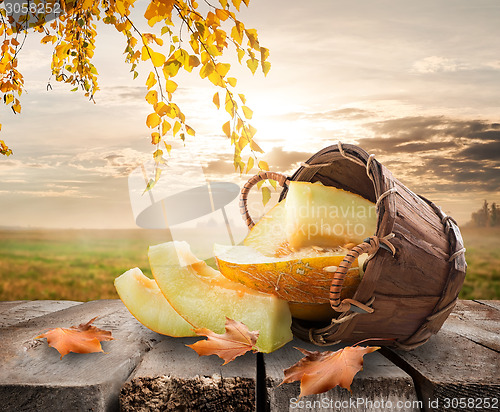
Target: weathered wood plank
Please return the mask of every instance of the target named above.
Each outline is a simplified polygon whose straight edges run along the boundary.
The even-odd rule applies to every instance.
[[[149,411],[153,410],[170,411],[195,411],[199,410],[214,411],[255,411],[256,368],[255,354],[248,353],[223,366],[223,361],[215,355],[201,357],[193,350],[184,345],[193,343],[201,338],[165,338],[146,354],[122,389],[120,395],[120,406],[122,411]]]
[[[480,411],[489,410],[485,402],[500,398],[500,357],[498,349],[498,341],[500,318],[500,311],[479,303],[470,301],[460,301],[439,333],[431,338],[427,343],[410,352],[386,349],[388,357],[404,369],[414,378],[420,398],[423,402],[425,411]]]
[[[3,411],[43,410],[60,411],[101,411],[118,409],[118,394],[121,387],[146,351],[159,339],[160,335],[150,331],[137,322],[119,300],[104,300],[85,303],[44,315],[0,329],[0,363],[2,367],[0,371],[0,398]],[[78,354],[70,353],[61,360],[59,354],[54,348],[50,348],[44,340],[33,340],[39,333],[54,327],[65,327],[86,322],[95,316],[100,316],[93,324],[104,329],[111,330],[115,340],[101,343],[106,353]]]
[[[491,301],[493,305],[485,305],[477,302],[460,300],[441,329],[455,333],[500,353],[500,310],[493,307],[494,303],[499,301]]]
[[[302,353],[293,347],[300,347],[311,351],[336,350],[342,347],[338,345],[323,348],[297,340],[294,340],[279,350],[264,356],[268,399],[271,411],[281,412],[290,410],[313,411],[374,411],[402,410],[407,411],[419,411],[420,406],[411,377],[383,356],[377,352],[369,354],[364,357],[364,370],[356,375],[351,386],[352,394],[345,389],[338,387],[319,395],[310,395],[299,399],[300,383],[296,382],[279,386],[283,379],[284,375],[283,371],[294,364],[303,357]]]
[[[474,300],[474,301],[484,305],[490,306],[495,309],[500,310],[500,300]]]
[[[83,302],[69,301],[43,300],[36,301],[0,302],[0,328],[13,325],[20,322],[33,319],[37,317],[68,308],[82,303]]]
[[[24,300],[18,300],[16,301],[0,301],[0,314],[3,312],[12,308],[23,303],[28,302]]]

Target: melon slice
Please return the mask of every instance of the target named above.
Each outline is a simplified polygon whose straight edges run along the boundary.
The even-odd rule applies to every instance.
[[[185,321],[172,307],[161,292],[155,281],[145,276],[139,268],[132,268],[115,279],[114,284],[120,298],[132,315],[141,323],[148,328],[158,333],[176,337],[195,336],[192,325]]]
[[[244,245],[251,247],[264,255],[278,257],[291,253],[286,236],[286,198],[267,212],[253,227],[243,242]]]
[[[330,251],[318,250],[319,248],[306,248],[279,258],[266,256],[249,246],[224,246],[216,245],[214,252],[219,269],[226,278],[260,291],[274,294],[284,300],[293,302],[316,303],[328,303],[330,286],[336,268],[341,262],[348,251],[347,249],[339,248]],[[352,297],[361,280],[358,268],[357,260],[355,260],[345,279],[341,295],[342,299]]]
[[[286,201],[286,223],[285,227],[286,237],[292,250],[297,250],[304,247],[311,246],[333,247],[340,246],[350,243],[359,244],[366,238],[374,234],[376,230],[377,220],[375,204],[356,194],[333,187],[325,186],[319,182],[315,183],[292,181],[289,185]]]
[[[260,292],[231,281],[215,270],[207,266],[205,262],[198,260],[191,252],[189,246],[186,242],[169,242],[150,247],[148,252],[152,273],[160,289],[173,308],[189,323],[197,328],[207,328],[216,333],[224,333],[226,317],[243,323],[251,330],[259,330],[259,336],[256,345],[261,352],[269,353],[279,348],[292,339],[291,326],[291,315],[287,302],[273,295]]]

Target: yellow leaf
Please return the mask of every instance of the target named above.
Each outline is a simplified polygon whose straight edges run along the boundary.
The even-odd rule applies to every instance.
[[[220,103],[219,94],[220,93],[216,92],[213,97],[213,102],[216,106],[218,110],[220,107]]]
[[[219,0],[219,2],[224,9],[226,9],[228,4],[228,1],[226,0]]]
[[[126,11],[125,6],[123,1],[119,0],[118,0],[115,2],[115,6],[118,12],[123,16],[124,16],[127,14]]]
[[[254,151],[261,153],[265,153],[264,152],[257,143],[253,140],[251,140],[250,144],[250,148]]]
[[[150,114],[149,114],[146,120],[146,124],[149,128],[153,128],[157,127],[160,123],[161,119],[159,115],[156,113],[152,113]]]
[[[146,84],[147,88],[149,89],[154,86],[157,82],[156,78],[153,72],[150,72],[150,73],[147,79]]]
[[[226,75],[230,68],[230,64],[217,63],[216,67],[215,68],[218,74],[222,77],[223,77]]]
[[[260,46],[261,57],[261,61],[266,61],[269,56],[269,50],[267,48],[261,47]]]
[[[244,115],[246,119],[251,119],[253,115],[253,111],[246,106],[242,106],[242,108]]]
[[[247,173],[253,168],[254,164],[254,158],[252,157],[251,156],[248,160],[246,170],[245,174],[246,173]]]
[[[242,31],[237,23],[232,29],[231,32],[231,36],[236,43],[240,45],[241,45],[243,39],[242,36]]]
[[[203,78],[204,78],[208,76],[214,71],[215,67],[212,62],[207,62],[200,70],[200,77]]]
[[[162,136],[164,136],[171,128],[171,124],[166,120],[165,119],[162,123],[161,127],[162,129]]]
[[[232,0],[232,2],[236,9],[239,11],[241,2],[241,0]]]
[[[187,125],[185,125],[186,131],[189,134],[187,135],[195,136],[195,130],[191,127]]]
[[[231,136],[231,132],[230,121],[227,121],[222,127],[223,131],[228,138],[232,137]]]
[[[229,77],[226,79],[229,84],[233,87],[236,87],[237,81],[237,79],[233,77]]]
[[[246,99],[244,95],[242,94],[238,94],[239,97],[242,103],[244,104],[246,103]]]
[[[249,29],[244,31],[247,36],[248,40],[248,45],[252,48],[256,50],[260,51],[260,47],[259,45],[257,31],[254,29]]]
[[[161,117],[162,117],[169,114],[171,110],[170,106],[166,104],[163,102],[159,102],[154,106],[155,110],[156,113]]]
[[[21,111],[21,106],[19,102],[17,102],[17,103],[11,106],[13,111],[16,113],[20,113]]]
[[[269,167],[267,163],[268,162],[266,162],[262,160],[258,162],[258,165],[259,169],[266,171],[269,171]]]
[[[170,155],[171,150],[172,146],[171,145],[166,143],[165,141],[164,143],[165,147],[169,155]]]
[[[181,128],[181,123],[177,121],[176,121],[173,128],[173,134],[174,136],[178,133]]]
[[[152,139],[151,143],[154,145],[158,144],[160,141],[160,134],[158,132],[154,132],[152,133],[151,134]]]
[[[163,66],[164,62],[165,64],[166,57],[162,54],[151,50],[151,60],[154,66],[157,67]]]
[[[178,84],[171,80],[167,80],[166,83],[165,87],[167,92],[170,93],[174,93],[177,88]]]
[[[262,199],[264,207],[267,204],[271,197],[271,192],[269,188],[267,187],[262,187]]]
[[[262,63],[262,71],[266,77],[271,68],[271,63],[266,61],[265,61],[263,62]]]
[[[255,74],[255,72],[258,67],[258,60],[254,58],[251,58],[246,61],[246,62],[249,69],[251,70],[252,74]]]
[[[216,9],[216,15],[220,20],[225,21],[229,16],[228,12],[224,10],[220,9]]]
[[[189,66],[194,67],[196,67],[200,65],[200,61],[198,57],[195,55],[190,55],[188,60],[189,62]]]
[[[239,62],[241,65],[242,59],[245,55],[245,53],[243,49],[239,48],[237,52],[238,56],[238,57]]]
[[[153,105],[157,104],[158,100],[158,95],[157,91],[151,90],[146,94],[145,98],[148,103],[152,105]]]

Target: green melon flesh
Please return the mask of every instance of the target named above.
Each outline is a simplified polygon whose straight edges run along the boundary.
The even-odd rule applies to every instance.
[[[356,194],[336,188],[322,185],[319,181],[315,183],[291,181],[286,199],[286,235],[291,249],[296,250],[308,246],[333,247],[342,246],[348,243],[360,244],[366,237],[372,236],[376,232],[377,216],[374,203]]]
[[[170,242],[150,247],[148,255],[152,272],[156,282],[164,295],[175,310],[188,322],[196,328],[207,328],[216,333],[224,333],[226,317],[243,323],[251,330],[259,330],[259,336],[256,345],[261,352],[269,353],[279,348],[292,339],[291,326],[291,315],[287,302],[278,298],[274,295],[266,294],[228,280],[219,272],[212,269],[206,276],[206,263],[195,258],[186,242]]]
[[[161,292],[155,281],[145,276],[139,268],[135,268],[129,270],[115,279],[114,284],[120,298],[127,308],[136,319],[145,326],[150,329],[161,334],[177,337],[191,336],[195,336],[192,325],[187,322],[175,311]]]

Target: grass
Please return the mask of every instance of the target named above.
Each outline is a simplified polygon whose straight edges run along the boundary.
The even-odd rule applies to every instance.
[[[136,230],[0,230],[0,300],[18,300],[57,299],[83,301],[118,298],[113,285],[113,279],[132,267],[139,267],[146,275],[150,276],[147,254],[147,246],[171,240],[167,231],[134,229]],[[464,228],[462,232],[467,250],[466,255],[468,269],[466,279],[460,297],[464,299],[500,299],[500,228]]]

